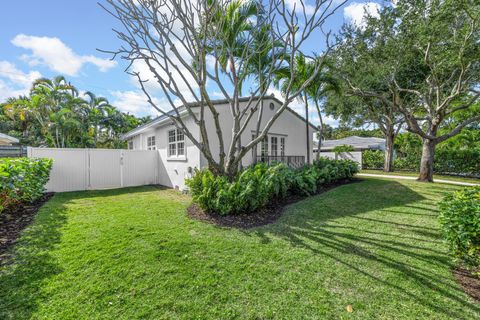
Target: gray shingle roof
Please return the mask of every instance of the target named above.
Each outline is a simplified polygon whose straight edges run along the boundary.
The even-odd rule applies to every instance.
[[[373,137],[365,137],[351,136],[342,139],[332,140],[326,140],[322,141],[321,151],[326,151],[331,150],[337,146],[348,145],[354,147],[355,150],[374,149],[379,149],[383,150],[385,147],[385,139],[381,138]],[[314,142],[315,149],[318,145],[317,142]]]
[[[5,143],[12,144],[19,143],[19,141],[18,139],[7,135],[2,133],[0,133],[0,144]]]

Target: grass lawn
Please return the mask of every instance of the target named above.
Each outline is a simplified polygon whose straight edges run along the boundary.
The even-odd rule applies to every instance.
[[[345,185],[290,206],[276,224],[245,231],[221,228],[187,218],[185,211],[190,202],[190,198],[174,191],[145,187],[117,190],[58,194],[42,208],[32,226],[27,229],[15,249],[13,263],[0,270],[0,319],[344,319],[480,319],[480,306],[463,293],[450,274],[451,264],[440,236],[437,220],[437,202],[448,192],[455,190],[456,186],[368,178],[362,182]],[[353,313],[346,312],[346,305],[353,305]]]
[[[360,173],[378,174],[383,175],[388,175],[407,176],[418,177],[418,173],[414,172],[402,171],[396,171],[388,173],[381,170],[371,170],[367,169],[365,170],[361,170]],[[461,177],[446,175],[434,174],[434,180],[436,179],[440,179],[452,181],[467,182],[472,183],[476,183],[480,184],[480,179],[476,178]]]

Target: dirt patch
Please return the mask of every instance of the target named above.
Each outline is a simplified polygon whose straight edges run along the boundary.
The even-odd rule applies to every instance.
[[[227,215],[225,216],[214,213],[205,213],[200,207],[194,203],[187,209],[188,216],[194,219],[200,220],[224,227],[247,229],[265,225],[275,222],[282,214],[286,206],[304,199],[308,197],[306,196],[291,195],[286,197],[276,199],[263,208],[251,213],[245,214]],[[325,186],[317,191],[316,195],[323,193],[338,186],[355,182],[360,182],[362,179],[353,179],[351,180],[342,180],[332,184]]]
[[[12,245],[14,244],[21,233],[33,220],[40,207],[52,197],[54,193],[47,193],[33,203],[21,204],[0,213],[0,265],[4,264],[8,257],[8,252]]]
[[[454,277],[468,295],[472,297],[476,302],[480,302],[480,278],[472,274],[471,270],[467,270],[467,269],[461,266],[457,266],[453,271]]]

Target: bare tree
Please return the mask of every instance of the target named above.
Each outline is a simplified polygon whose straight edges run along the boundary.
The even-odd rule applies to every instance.
[[[258,52],[249,44],[255,39],[249,31],[234,33],[237,41],[232,41],[232,32],[224,32],[228,27],[225,10],[234,0],[106,0],[108,6],[102,6],[120,22],[124,29],[114,31],[124,45],[112,53],[129,62],[128,72],[136,77],[150,105],[162,114],[170,118],[175,126],[182,131],[203,154],[212,172],[219,175],[233,176],[237,171],[243,157],[264,138],[275,121],[287,107],[310,83],[321,69],[322,61],[317,59],[311,76],[303,81],[302,86],[291,86],[296,80],[293,72],[294,58],[302,49],[307,39],[313,34],[318,35],[325,23],[346,1],[316,0],[314,5],[306,5],[305,0],[299,0],[292,6],[282,0],[272,0],[259,2],[264,17],[255,22],[257,28],[269,30],[268,37],[272,50],[281,50],[281,54],[273,54],[262,80],[250,88],[250,98],[245,107],[240,106],[240,88],[249,74],[246,70],[262,52]],[[256,120],[254,116],[272,81],[272,74],[286,66],[291,66],[291,77],[285,80],[284,102],[254,139],[244,144],[239,143],[242,134],[250,122]],[[217,111],[212,103],[211,94],[207,88],[207,82],[217,87],[228,102],[233,122],[231,140],[225,142]],[[168,113],[157,105],[146,76],[131,66],[139,63],[146,65],[174,111]],[[212,153],[205,121],[208,112],[214,119],[215,133],[220,145],[218,157]],[[181,118],[184,113],[188,114],[199,128],[201,138],[197,139]],[[327,34],[323,33],[328,50],[331,46]],[[232,49],[232,42],[245,44]],[[198,114],[192,109],[193,105],[201,107]],[[274,58],[289,55],[288,60]],[[225,56],[229,58],[227,64],[223,63]],[[282,43],[282,47],[278,49],[278,42]]]

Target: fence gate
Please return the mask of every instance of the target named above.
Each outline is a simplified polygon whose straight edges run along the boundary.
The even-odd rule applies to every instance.
[[[135,150],[107,149],[47,148],[28,148],[27,153],[28,157],[49,158],[53,160],[53,165],[49,181],[46,186],[47,191],[62,192],[69,191],[92,190],[127,187],[128,186],[138,186],[158,183],[158,175],[159,155],[157,151]]]

